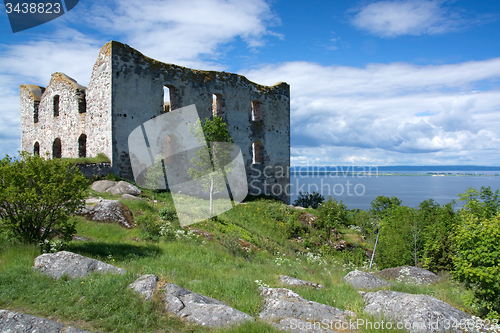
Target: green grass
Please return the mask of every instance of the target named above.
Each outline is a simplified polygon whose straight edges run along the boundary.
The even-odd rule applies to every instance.
[[[65,158],[63,159],[68,160],[73,164],[88,164],[107,163],[111,163],[110,159],[105,155],[103,153],[99,153],[96,157],[88,158],[90,157],[72,158]]]
[[[278,281],[279,275],[288,275],[322,284],[327,288],[320,290],[308,287],[288,287],[307,299],[354,312],[362,319],[377,322],[375,318],[363,313],[363,300],[355,289],[340,280],[353,267],[344,267],[343,262],[334,258],[305,256],[307,249],[287,236],[287,222],[297,213],[286,208],[282,203],[266,199],[259,199],[250,201],[220,215],[217,219],[198,223],[192,226],[214,234],[214,241],[209,241],[201,237],[180,239],[164,237],[157,242],[145,241],[142,227],[126,229],[114,224],[89,222],[80,217],[71,217],[77,220],[77,235],[89,240],[67,243],[67,250],[104,261],[127,270],[126,275],[92,275],[84,278],[54,280],[32,270],[33,260],[39,253],[39,247],[15,243],[3,244],[0,250],[0,308],[16,310],[53,319],[92,331],[118,332],[279,332],[270,325],[259,320],[223,330],[215,330],[197,326],[164,313],[161,292],[157,291],[152,301],[145,301],[126,287],[141,274],[157,274],[160,279],[160,288],[167,283],[174,283],[198,293],[224,301],[233,307],[257,318],[262,306],[257,280],[272,287],[282,287]],[[429,294],[465,311],[472,312],[470,308],[465,307],[460,296],[464,290],[448,279],[427,288],[397,284],[390,289],[410,293]],[[163,202],[151,210],[149,202],[126,201],[136,217],[140,214],[158,215],[159,209],[173,205],[168,193],[161,193],[156,197]],[[257,246],[259,250],[247,253],[238,246],[239,237]],[[399,332],[396,330],[375,330],[363,329],[362,332]],[[308,229],[307,237],[317,237],[316,230]],[[356,235],[349,235],[355,241]]]

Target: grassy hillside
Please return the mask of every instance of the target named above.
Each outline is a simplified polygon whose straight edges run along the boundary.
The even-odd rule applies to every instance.
[[[297,220],[303,211],[288,208],[283,203],[271,199],[259,198],[237,206],[212,220],[192,225],[196,230],[182,229],[172,213],[173,205],[168,192],[157,195],[159,202],[153,209],[147,201],[123,201],[131,208],[138,224],[136,228],[128,229],[112,224],[90,222],[81,217],[71,217],[77,220],[77,239],[63,245],[64,249],[127,269],[126,275],[93,275],[83,278],[54,280],[32,270],[34,258],[40,254],[39,247],[9,241],[4,234],[0,240],[0,308],[14,310],[53,319],[92,331],[121,332],[280,332],[260,320],[224,330],[213,330],[188,323],[164,312],[161,296],[162,285],[171,282],[198,293],[224,301],[233,307],[257,318],[263,303],[258,290],[260,285],[279,287],[278,277],[283,274],[322,284],[327,289],[318,290],[308,287],[288,287],[307,299],[358,313],[359,318],[378,321],[362,312],[364,304],[357,291],[340,280],[358,264],[368,263],[364,251],[373,247],[373,239],[367,239],[354,228],[339,228],[339,232],[352,247],[343,251],[311,252],[308,244],[321,241],[321,233]],[[465,307],[460,296],[464,292],[460,286],[445,278],[438,284],[428,287],[419,287],[396,284],[392,290],[431,295],[470,313],[472,309]],[[141,274],[157,274],[161,280],[153,301],[145,301],[126,287]],[[91,191],[92,195],[112,198],[116,197]],[[362,330],[362,332],[381,332],[381,330]],[[314,215],[316,210],[308,209]]]

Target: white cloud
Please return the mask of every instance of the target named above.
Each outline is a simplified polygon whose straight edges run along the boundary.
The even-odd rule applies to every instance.
[[[268,4],[262,0],[249,1],[239,0],[196,0],[192,1],[158,0],[141,1],[129,0],[119,0],[103,1],[82,1],[71,11],[46,26],[56,30],[49,32],[16,34],[12,39],[19,42],[8,45],[0,45],[0,128],[0,157],[5,154],[16,155],[20,147],[19,85],[28,83],[46,86],[53,72],[63,72],[77,80],[81,85],[88,85],[93,66],[97,58],[100,47],[108,41],[114,39],[128,44],[148,56],[158,60],[196,68],[226,69],[218,61],[223,55],[222,47],[238,38],[244,39],[250,50],[263,45],[267,35],[280,38],[281,36],[268,30],[268,25],[279,24],[279,19],[272,14]]]
[[[402,35],[438,34],[447,32],[455,29],[463,22],[458,13],[454,13],[449,11],[442,6],[443,1],[435,0],[405,0],[403,1],[381,1],[373,3],[363,7],[352,19],[352,23],[357,27],[361,29],[366,30],[375,35],[386,37],[394,37]]]
[[[461,153],[468,150],[469,156],[479,158],[487,151],[494,150],[481,163],[500,158],[496,150],[500,143],[500,135],[497,130],[500,123],[500,90],[475,91],[474,86],[484,81],[500,78],[500,57],[483,61],[466,62],[452,65],[432,66],[416,66],[403,63],[381,64],[371,64],[363,68],[327,66],[304,62],[291,62],[278,65],[269,65],[245,73],[252,80],[270,85],[278,78],[291,84],[292,144],[296,163],[310,159],[320,158],[323,164],[355,163],[368,160],[383,165],[395,159],[401,163],[432,164],[437,160],[459,163],[473,163]],[[357,152],[355,156],[348,153],[353,150]]]

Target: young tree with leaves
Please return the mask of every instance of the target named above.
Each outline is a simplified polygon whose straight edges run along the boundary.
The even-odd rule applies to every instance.
[[[0,160],[0,218],[2,226],[9,231],[22,242],[31,243],[41,243],[61,234],[65,240],[70,240],[75,231],[75,223],[68,222],[69,216],[76,213],[83,207],[88,183],[82,173],[67,160],[63,159],[44,159],[37,154],[33,156],[26,152],[22,152],[19,161],[8,156]]]
[[[190,160],[197,168],[190,167],[188,174],[194,179],[201,179],[204,189],[209,192],[210,204],[210,213],[212,216],[213,208],[213,195],[227,187],[225,170],[231,169],[231,151],[229,143],[234,142],[227,128],[227,124],[223,122],[222,118],[214,116],[213,120],[206,119],[204,123],[198,120],[197,125],[192,127],[192,133],[203,147],[196,152],[194,158]]]

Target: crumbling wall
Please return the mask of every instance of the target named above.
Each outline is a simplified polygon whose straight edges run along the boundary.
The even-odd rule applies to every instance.
[[[163,86],[169,86],[171,93],[171,113],[177,108],[195,104],[201,119],[213,118],[213,93],[222,97],[222,115],[235,142],[242,150],[249,183],[249,189],[252,193],[273,195],[287,202],[290,198],[284,191],[289,181],[288,169],[290,165],[290,93],[288,84],[282,82],[272,86],[263,86],[250,81],[243,76],[224,72],[195,70],[175,65],[162,63],[147,57],[129,46],[114,41],[106,44],[103,48],[112,60],[112,94],[113,172],[123,177],[132,179],[133,175],[128,154],[128,135],[138,126],[163,112]],[[263,159],[260,164],[253,164],[253,149],[252,145],[256,140],[263,144]],[[261,113],[260,120],[252,121],[252,101],[260,102]]]
[[[73,79],[62,73],[53,73],[47,88],[39,87],[31,85],[20,85],[21,111],[21,127],[22,131],[21,140],[23,150],[33,153],[34,145],[38,141],[40,149],[40,154],[44,156],[47,151],[52,158],[53,146],[54,141],[58,138],[61,140],[61,156],[64,157],[74,158],[78,157],[79,148],[78,141],[80,135],[85,133],[86,123],[86,113],[80,114],[79,109],[81,100],[85,97],[85,87],[80,85]],[[54,116],[54,96],[59,96],[58,108],[59,112],[58,116]],[[38,116],[36,120],[34,114],[38,105]],[[37,92],[44,91],[38,99]]]

